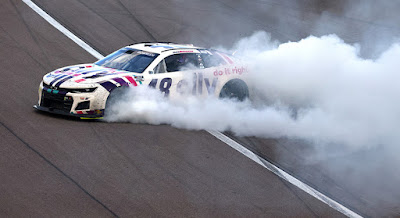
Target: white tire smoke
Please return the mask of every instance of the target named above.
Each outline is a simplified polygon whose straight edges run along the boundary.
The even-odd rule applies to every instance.
[[[395,146],[400,140],[398,132],[400,128],[400,76],[398,72],[400,63],[397,59],[400,55],[400,46],[395,44],[374,61],[360,58],[358,46],[346,44],[335,35],[316,37],[311,36],[298,42],[291,42],[280,44],[271,41],[267,33],[258,31],[252,36],[239,40],[233,50],[250,65],[249,86],[258,94],[251,96],[252,101],[238,102],[213,98],[199,99],[192,96],[166,100],[158,91],[142,87],[136,87],[130,91],[126,101],[119,103],[107,119],[109,121],[127,121],[135,123],[168,124],[178,128],[195,129],[209,129],[221,131],[230,131],[241,136],[276,137],[299,138],[322,144],[340,144],[355,148],[379,145]]]

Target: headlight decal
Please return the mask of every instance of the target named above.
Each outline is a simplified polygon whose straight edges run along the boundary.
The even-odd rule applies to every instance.
[[[44,83],[43,84],[43,91],[54,94],[62,95],[66,95],[68,92],[73,93],[89,93],[94,92],[97,88],[98,87],[90,88],[73,88],[69,89],[65,88],[59,88],[50,86]]]
[[[60,90],[58,90],[45,87],[43,87],[43,91],[51,94],[61,95],[65,95],[68,93]]]

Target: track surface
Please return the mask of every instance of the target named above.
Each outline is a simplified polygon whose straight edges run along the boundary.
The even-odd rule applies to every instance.
[[[315,217],[326,216],[339,217],[343,215],[272,174],[204,131],[187,131],[170,127],[120,123],[84,122],[35,112],[31,107],[36,102],[38,84],[45,73],[62,66],[95,61],[95,59],[51,26],[22,2],[15,0],[3,0],[0,4],[0,64],[2,76],[0,83],[0,138],[1,142],[0,169],[0,216],[94,216],[99,217],[126,216],[270,216],[274,217],[287,216]],[[259,1],[238,3],[230,0],[185,2],[177,0],[166,1],[82,0],[35,0],[38,5],[66,27],[103,54],[107,54],[125,45],[143,41],[173,41],[198,44],[204,46],[229,45],[239,38],[259,29],[270,31],[273,37],[282,41],[299,39],[310,34],[322,34],[329,33],[342,23],[351,22],[360,29],[369,28],[392,30],[391,24],[382,25],[366,20],[344,19],[332,16],[342,11],[340,5],[314,3],[319,1],[302,1],[308,10],[291,5],[289,1]],[[357,184],[324,172],[324,166],[319,163],[305,164],[300,157],[309,150],[307,146],[297,142],[274,139],[236,138],[235,139],[303,179],[351,209],[368,216],[399,215],[399,194],[393,191],[391,183],[376,198],[355,188]],[[332,13],[331,18],[336,24],[326,30],[312,32],[314,24],[310,20],[325,10]],[[349,42],[358,40],[357,32],[344,32],[337,32]],[[380,177],[390,181],[393,177],[385,171]],[[347,156],[342,159],[355,157]]]

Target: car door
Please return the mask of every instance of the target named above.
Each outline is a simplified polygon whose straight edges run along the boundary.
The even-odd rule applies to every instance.
[[[175,97],[175,96],[191,94],[197,94],[197,80],[196,76],[202,69],[199,58],[200,58],[199,54],[192,51],[186,53],[184,52],[168,56],[163,59],[155,66],[153,70],[149,72],[151,79],[148,83],[149,86],[158,89],[165,94],[165,96]]]

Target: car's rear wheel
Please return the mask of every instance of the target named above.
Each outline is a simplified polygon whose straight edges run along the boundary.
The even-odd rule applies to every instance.
[[[229,81],[222,87],[219,97],[221,98],[225,98],[236,99],[240,101],[244,101],[245,99],[249,97],[249,92],[248,87],[246,84],[246,83],[239,79],[234,79]]]

